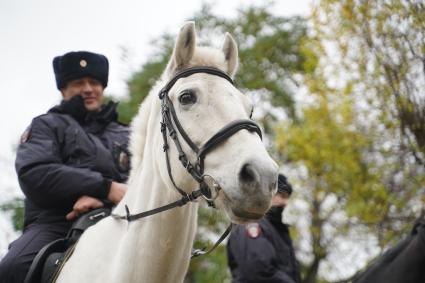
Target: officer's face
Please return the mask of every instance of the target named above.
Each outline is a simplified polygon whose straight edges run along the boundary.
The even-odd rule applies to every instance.
[[[287,193],[277,193],[273,196],[272,201],[272,206],[284,207],[286,206],[288,202],[289,196]]]
[[[89,111],[100,111],[103,100],[103,87],[101,83],[97,80],[89,77],[84,77],[84,78],[73,80],[68,83],[61,91],[64,100],[67,101],[73,97],[77,95],[81,95],[83,97],[84,101],[85,108]]]

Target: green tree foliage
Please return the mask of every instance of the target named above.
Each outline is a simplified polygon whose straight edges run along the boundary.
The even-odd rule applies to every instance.
[[[415,218],[423,207],[425,185],[423,164],[424,114],[424,45],[425,31],[423,23],[424,4],[413,1],[344,1],[322,0],[315,7],[311,18],[314,38],[308,38],[302,49],[305,53],[305,65],[313,64],[317,67],[303,76],[302,84],[308,88],[307,101],[299,105],[301,115],[297,121],[287,121],[280,124],[277,139],[279,153],[297,170],[300,187],[299,197],[309,210],[299,212],[298,216],[307,217],[309,225],[298,235],[298,241],[305,240],[309,245],[299,246],[301,254],[306,255],[303,268],[305,275],[303,282],[320,282],[347,278],[350,274],[335,275],[337,262],[327,262],[339,239],[373,237],[382,249],[400,239],[411,226]],[[329,276],[319,275],[319,271],[326,263]],[[341,259],[346,256],[340,252]]]
[[[363,156],[364,152],[371,146],[371,140],[353,127],[353,117],[349,100],[333,105],[328,101],[328,97],[319,96],[315,101],[314,105],[304,108],[302,118],[297,122],[284,122],[279,128],[277,136],[278,149],[294,166],[306,171],[297,178],[298,198],[304,200],[306,207],[298,212],[298,217],[308,217],[309,225],[304,234],[298,235],[298,239],[307,237],[309,245],[305,248],[299,247],[300,251],[306,253],[310,259],[303,262],[304,282],[318,282],[319,278],[318,274],[320,265],[336,246],[335,238],[340,237],[348,237],[352,229],[363,223],[371,224],[381,220],[388,212],[390,195],[379,181],[379,173],[368,170],[369,166]]]
[[[24,207],[23,200],[19,198],[16,198],[4,204],[0,205],[0,211],[9,212],[11,212],[12,216],[12,220],[13,226],[16,231],[22,231],[23,227],[24,219]]]
[[[410,154],[414,156],[417,163],[425,165],[425,98],[424,94],[425,80],[425,24],[424,20],[425,12],[425,3],[421,1],[384,0],[378,1],[353,0],[335,1],[321,1],[316,11],[315,21],[318,32],[335,44],[341,56],[341,65],[352,81],[355,86],[368,92],[373,104],[380,112],[380,119],[388,129],[398,131],[401,145],[408,148]]]
[[[334,79],[345,82],[346,94],[355,102],[356,127],[373,140],[373,145],[367,152],[369,171],[374,170],[379,173],[381,182],[384,186],[386,191],[391,193],[396,197],[388,199],[390,212],[379,223],[380,243],[383,247],[391,240],[395,226],[391,224],[400,219],[408,220],[414,217],[422,207],[421,203],[424,193],[424,174],[425,104],[424,90],[425,84],[425,25],[423,19],[425,12],[425,4],[419,1],[362,1],[334,1],[322,0],[315,9],[313,15],[314,29],[321,41],[333,47],[321,51],[320,58],[329,58],[332,51],[333,60],[327,60],[333,70],[329,73]],[[413,203],[405,207],[407,200]]]

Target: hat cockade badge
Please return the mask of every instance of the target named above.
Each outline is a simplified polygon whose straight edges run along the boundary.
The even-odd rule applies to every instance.
[[[80,61],[80,66],[84,68],[85,67],[87,66],[87,61],[83,59],[83,60]]]

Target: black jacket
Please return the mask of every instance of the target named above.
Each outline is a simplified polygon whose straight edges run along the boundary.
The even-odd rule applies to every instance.
[[[69,101],[50,109],[48,113],[34,118],[30,126],[26,131],[21,139],[21,143],[17,151],[17,156],[15,165],[20,185],[26,197],[25,204],[25,226],[33,222],[44,223],[66,222],[65,215],[71,211],[74,204],[80,196],[86,195],[101,199],[107,198],[112,180],[119,182],[126,182],[129,167],[127,146],[128,142],[128,127],[117,123],[116,105],[112,102],[104,106],[100,112],[95,114],[90,114],[85,111],[83,101],[79,95]]]
[[[271,211],[257,223],[245,225],[238,225],[233,229],[228,242],[227,247],[229,265],[232,275],[232,283],[296,283],[300,282],[300,275],[287,225],[281,223],[281,217],[282,209],[271,210]]]

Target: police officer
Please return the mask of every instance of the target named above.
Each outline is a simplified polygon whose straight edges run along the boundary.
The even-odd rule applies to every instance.
[[[300,275],[291,239],[289,233],[288,226],[282,223],[282,213],[292,192],[292,188],[284,175],[279,174],[278,185],[278,191],[272,200],[272,207],[262,219],[256,223],[234,226],[227,245],[228,263],[231,270],[233,283],[296,283],[300,282]]]
[[[72,223],[79,215],[92,209],[102,207],[106,203],[114,204],[119,202],[125,194],[127,187],[125,183],[129,169],[129,157],[127,152],[128,138],[128,127],[117,123],[116,103],[103,104],[103,94],[108,82],[109,63],[106,57],[100,54],[83,51],[66,53],[53,59],[53,66],[57,87],[60,91],[63,99],[61,103],[49,110],[46,114],[36,117],[22,136],[15,164],[20,186],[25,196],[25,213],[23,234],[9,246],[9,251],[0,263],[0,283],[22,283],[33,260],[39,250],[47,244],[66,235]]]

